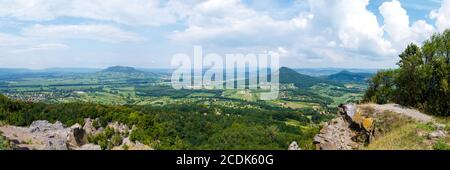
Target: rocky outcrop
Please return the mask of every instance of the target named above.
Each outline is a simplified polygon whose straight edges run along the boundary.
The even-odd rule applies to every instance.
[[[67,128],[60,122],[51,123],[45,120],[39,120],[34,122],[28,127],[4,126],[0,127],[0,131],[2,132],[5,137],[14,142],[18,149],[29,150],[94,150],[98,150],[101,148],[96,145],[88,144],[87,135],[84,129],[78,124],[73,125],[69,128]]]
[[[350,128],[350,123],[346,121],[343,117],[339,117],[334,119],[325,125],[322,129],[319,134],[314,137],[314,142],[317,150],[350,150],[358,148],[359,144],[352,140],[355,134]]]
[[[87,118],[86,120],[85,118],[85,123],[83,127],[83,128],[87,135],[92,135],[96,133],[97,131],[97,130],[94,126],[94,121],[98,121],[98,119],[93,120],[89,118]]]
[[[58,121],[53,124],[48,122],[47,120],[37,120],[39,121],[35,121],[29,126],[28,131],[31,133],[39,132],[56,131],[64,130],[65,129],[64,125],[60,122]]]
[[[366,112],[361,111],[356,104],[348,104],[346,105],[340,105],[338,110],[340,115],[339,117],[334,119],[325,125],[321,130],[319,134],[314,137],[314,144],[316,145],[316,149],[321,150],[350,150],[357,149],[361,145],[365,144],[373,140],[375,124],[375,120],[371,115]]]
[[[71,125],[69,132],[67,136],[67,144],[72,148],[80,147],[88,143],[86,131],[80,126],[82,125],[78,124],[78,123],[72,126]]]
[[[17,147],[16,148],[26,150],[101,150],[101,146],[89,143],[88,137],[91,136],[96,135],[103,132],[103,128],[95,128],[94,123],[98,119],[85,119],[84,127],[77,123],[70,127],[66,127],[60,122],[51,123],[45,120],[34,121],[29,127],[5,126],[0,126],[0,132]],[[127,125],[116,122],[112,122],[107,125],[107,127],[113,129],[116,134],[119,134],[121,142],[118,146],[108,149],[119,150],[154,150],[149,146],[138,141],[134,142],[130,141],[129,134],[136,129],[136,126],[128,127]]]
[[[68,130],[62,123],[58,122],[54,123],[50,123],[44,120],[45,121],[35,121],[28,127],[4,126],[0,127],[0,130],[3,134],[2,135],[14,142],[18,149],[29,150],[65,150],[69,149],[67,146],[66,141]]]
[[[420,129],[416,129],[418,137],[426,137],[431,145],[437,141],[447,138],[448,134],[444,125],[438,123],[429,116],[424,114],[417,110],[400,106],[396,104],[377,105],[375,104],[363,104],[359,105],[353,104],[339,105],[339,117],[336,118],[324,125],[319,134],[314,137],[314,143],[317,149],[324,150],[344,150],[357,149],[362,146],[366,146],[398,127],[410,123],[419,123],[426,124],[430,123],[434,126],[433,131],[425,131]]]
[[[109,127],[122,134],[129,134],[131,132],[129,127],[127,125],[116,122],[111,122],[113,123],[109,123],[107,127]]]

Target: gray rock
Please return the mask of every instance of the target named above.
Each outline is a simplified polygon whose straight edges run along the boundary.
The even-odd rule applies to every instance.
[[[53,124],[45,120],[37,120],[39,121],[35,121],[28,127],[28,131],[34,140],[38,141],[42,141],[43,145],[39,148],[46,150],[67,150],[66,138],[68,133],[68,131],[61,122],[56,122]]]
[[[117,131],[122,134],[126,133],[130,133],[130,129],[127,125],[116,122],[112,122],[114,123],[110,123],[109,122],[108,127],[112,128],[116,131]]]
[[[435,126],[437,130],[444,131],[446,126],[447,125],[436,123],[435,122]]]
[[[85,118],[85,123],[83,127],[83,128],[87,135],[89,135],[96,134],[97,130],[93,125],[94,121],[98,121],[97,120],[93,120],[89,118],[87,118],[86,120]]]
[[[446,137],[446,133],[445,132],[441,130],[439,130],[429,133],[428,138],[431,139],[443,138]]]
[[[298,145],[296,141],[292,142],[289,146],[288,150],[301,150],[301,149]]]
[[[75,149],[78,150],[101,150],[101,147],[99,145],[89,144],[85,144],[78,148]]]
[[[349,123],[342,117],[338,117],[330,121],[330,123],[325,126],[321,129],[319,134],[315,135],[314,140],[313,138],[314,144],[315,144],[317,149],[322,150],[351,150],[358,146],[358,144],[351,139],[354,137],[354,133],[352,131],[349,127]]]
[[[68,142],[69,147],[79,147],[88,143],[87,136],[86,132],[84,130],[81,126],[81,125],[77,123],[78,124],[73,125],[70,129],[67,139],[67,144]]]

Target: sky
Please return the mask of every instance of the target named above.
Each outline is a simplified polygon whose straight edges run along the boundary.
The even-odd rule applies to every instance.
[[[204,54],[215,53],[222,55],[233,53],[264,53],[271,51],[280,54],[280,65],[298,68],[321,68],[328,67],[351,68],[394,68],[398,60],[398,54],[410,43],[420,44],[434,33],[441,32],[450,27],[450,0],[0,0],[0,67],[15,68],[25,68],[82,67],[101,68],[117,65],[152,68],[168,68],[173,55],[180,53],[192,55],[194,46],[202,46]]]

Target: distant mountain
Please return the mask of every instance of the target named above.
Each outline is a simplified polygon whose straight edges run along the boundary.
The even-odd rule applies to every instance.
[[[347,68],[295,68],[294,70],[302,74],[303,74],[316,77],[332,75],[332,74],[336,74],[343,71],[347,71],[355,73],[373,73],[373,74],[379,71],[379,69],[365,69]]]
[[[136,73],[140,74],[144,73],[143,71],[139,70],[136,69],[132,67],[120,66],[112,66],[114,67],[109,67],[101,71],[101,73],[121,73],[132,74],[136,74]]]
[[[0,74],[13,74],[24,73],[28,73],[32,71],[28,69],[14,68],[0,68]]]
[[[373,73],[356,73],[345,70],[338,73],[330,75],[325,77],[325,79],[333,81],[344,82],[345,82],[364,83],[374,75]]]
[[[293,84],[297,87],[302,88],[308,88],[321,83],[326,84],[334,85],[339,86],[343,86],[340,83],[328,80],[301,74],[292,69],[286,67],[282,67],[279,74],[280,76],[280,83],[287,84]]]

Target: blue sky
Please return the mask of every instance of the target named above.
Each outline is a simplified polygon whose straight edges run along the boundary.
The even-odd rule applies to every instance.
[[[419,44],[432,34],[450,27],[450,0],[224,0],[96,0],[1,0],[0,5],[0,67],[27,68],[71,67],[106,67],[114,65],[161,68],[169,66],[172,56],[178,53],[193,55],[193,46],[201,45],[205,53],[217,53],[223,55],[230,53],[260,53],[271,51],[281,54],[281,65],[292,67],[336,67],[359,68],[394,68],[398,59],[397,55],[402,51],[406,44],[413,42]]]

